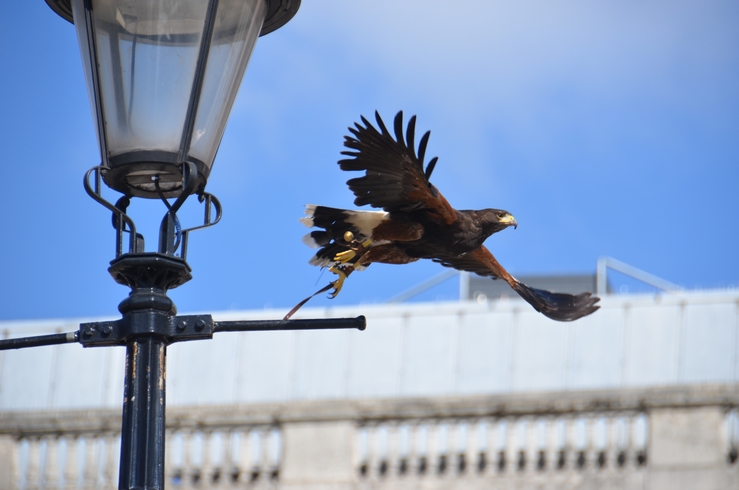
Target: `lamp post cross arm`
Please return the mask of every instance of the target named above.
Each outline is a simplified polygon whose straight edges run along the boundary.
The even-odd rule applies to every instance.
[[[79,330],[71,332],[0,340],[0,350],[6,350],[71,343],[79,343],[85,347],[125,346],[129,339],[143,335],[159,335],[164,339],[166,344],[185,341],[211,339],[214,333],[225,332],[272,331],[333,329],[351,329],[364,330],[366,326],[366,317],[319,319],[277,320],[213,321],[211,315],[181,315],[167,318],[156,326],[149,322],[144,326],[128,318],[112,321],[90,322],[80,324]]]

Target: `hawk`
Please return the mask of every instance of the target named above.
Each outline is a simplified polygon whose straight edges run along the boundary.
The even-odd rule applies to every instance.
[[[432,158],[424,170],[424,160],[430,132],[426,132],[421,138],[416,152],[414,140],[416,117],[410,119],[404,135],[402,110],[394,118],[394,138],[376,111],[377,129],[364,117],[350,129],[351,135],[345,136],[343,155],[348,157],[337,162],[342,170],[364,172],[362,176],[348,180],[347,184],[356,197],[355,206],[369,205],[382,211],[347,210],[308,204],[301,222],[309,228],[318,228],[303,237],[304,243],[319,250],[310,260],[310,264],[327,268],[339,277],[314,295],[333,288],[332,298],[338,294],[347,278],[352,272],[366,269],[371,263],[406,264],[427,258],[444,266],[504,281],[537,311],[554,320],[572,321],[597,311],[599,298],[588,292],[575,295],[551,292],[530,287],[519,281],[506,271],[483,244],[488,237],[509,227],[517,228],[517,222],[510,213],[501,209],[455,210],[429,180],[439,157]],[[312,296],[297,305],[285,318],[290,316]]]

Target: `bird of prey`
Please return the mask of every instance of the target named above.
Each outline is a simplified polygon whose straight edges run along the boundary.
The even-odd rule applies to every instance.
[[[404,134],[402,110],[394,119],[394,138],[376,111],[377,129],[364,117],[350,129],[351,135],[345,136],[343,155],[348,157],[337,162],[342,170],[364,172],[362,176],[348,180],[347,184],[356,197],[354,203],[358,206],[370,205],[383,211],[346,210],[308,204],[302,223],[311,228],[319,228],[303,237],[304,243],[320,250],[310,259],[310,264],[328,268],[339,277],[314,295],[333,288],[332,298],[339,293],[346,278],[354,271],[366,269],[371,263],[404,264],[427,258],[444,266],[505,281],[537,311],[554,320],[572,321],[597,311],[599,298],[588,292],[575,295],[551,292],[530,287],[517,280],[503,268],[483,243],[489,236],[511,226],[517,227],[517,222],[509,212],[499,209],[455,210],[429,179],[439,158],[432,158],[424,170],[424,160],[430,132],[426,132],[421,138],[416,152],[414,140],[416,117],[410,119]],[[297,305],[285,318],[290,316],[312,296]]]

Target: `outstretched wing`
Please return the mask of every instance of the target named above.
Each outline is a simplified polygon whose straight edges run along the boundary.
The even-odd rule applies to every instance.
[[[534,307],[537,311],[554,320],[563,321],[573,321],[590,314],[597,310],[600,306],[596,304],[601,299],[587,292],[576,295],[561,293],[556,293],[529,287],[517,280],[504,269],[486,247],[483,246],[461,257],[439,257],[432,260],[444,266],[474,273],[481,276],[503,279],[525,300]]]
[[[395,139],[390,133],[378,113],[375,113],[379,131],[365,117],[361,118],[364,125],[357,123],[348,129],[354,136],[346,136],[344,145],[351,150],[344,150],[342,154],[351,157],[338,162],[342,170],[353,171],[365,171],[365,176],[351,179],[346,183],[356,196],[355,202],[356,206],[369,205],[390,212],[410,212],[424,210],[433,219],[445,224],[451,224],[457,220],[456,212],[429,179],[437,160],[436,156],[430,160],[424,172],[423,162],[430,132],[426,132],[420,140],[417,156],[414,146],[416,116],[411,117],[404,139],[403,130],[403,114],[401,110],[396,116],[394,122]]]

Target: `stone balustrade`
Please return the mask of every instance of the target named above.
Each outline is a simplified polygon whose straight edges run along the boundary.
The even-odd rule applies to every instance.
[[[718,385],[643,389],[411,399],[306,401],[277,404],[200,407],[170,407],[167,414],[167,459],[165,471],[169,488],[389,489],[514,488],[607,488],[622,489],[739,488],[737,449],[739,445],[739,386]],[[22,413],[0,413],[0,489],[100,489],[117,487],[120,413],[108,410]]]
[[[498,478],[515,475],[549,472],[614,472],[636,470],[647,466],[647,416],[640,412],[618,412],[606,414],[594,412],[577,414],[469,419],[420,420],[370,423],[359,428],[358,438],[359,472],[360,480],[374,480],[472,477],[477,478]]]

